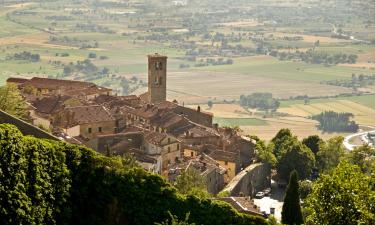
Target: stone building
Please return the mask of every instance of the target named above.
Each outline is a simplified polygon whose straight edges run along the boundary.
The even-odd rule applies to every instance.
[[[144,93],[141,97],[145,102],[156,104],[154,103],[159,103],[166,100],[167,72],[167,57],[156,53],[152,55],[148,55],[148,92]]]
[[[68,107],[56,115],[54,121],[54,126],[57,127],[62,128],[67,135],[71,137],[80,137],[84,139],[89,139],[94,138],[99,135],[116,133],[117,129],[116,126],[116,122],[114,118],[110,113],[104,106],[96,105],[91,105],[87,106]]]

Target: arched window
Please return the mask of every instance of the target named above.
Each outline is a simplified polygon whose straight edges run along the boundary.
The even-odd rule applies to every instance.
[[[155,69],[158,70],[162,70],[162,63],[160,62],[155,62]]]

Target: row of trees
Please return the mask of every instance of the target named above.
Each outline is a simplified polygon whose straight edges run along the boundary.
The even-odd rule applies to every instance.
[[[349,120],[353,117],[353,113],[340,113],[332,111],[326,111],[316,115],[312,116],[312,119],[319,121],[320,124],[319,124],[318,128],[324,131],[329,132],[357,132],[359,128],[358,124],[354,121]]]
[[[331,54],[324,52],[319,52],[311,49],[305,52],[300,51],[292,52],[279,52],[276,50],[272,50],[270,53],[271,56],[277,57],[281,60],[299,60],[303,61],[307,63],[316,64],[335,65],[341,63],[355,64],[357,60],[358,56],[353,54],[340,54],[342,53],[335,54]]]
[[[188,216],[188,223],[203,224],[232,224],[237,225],[268,224],[263,218],[250,216],[238,213],[228,204],[194,196],[183,195],[158,175],[152,174],[130,163],[128,159],[120,157],[106,157],[86,148],[65,143],[38,139],[31,137],[24,137],[16,127],[0,123],[0,224],[108,224],[153,224],[157,222],[162,223],[172,215],[174,220]]]
[[[280,106],[280,102],[277,99],[273,98],[273,97],[272,93],[254,93],[252,94],[247,96],[243,95],[240,96],[240,105],[247,108],[257,108],[263,110],[275,110]]]
[[[340,157],[344,155],[345,150],[342,143],[343,143],[344,137],[335,137],[325,141],[316,135],[309,136],[301,141],[298,140],[297,136],[294,136],[289,129],[281,129],[268,145],[266,143],[255,136],[250,137],[258,141],[255,147],[257,154],[258,160],[264,162],[268,163],[274,167],[277,170],[279,178],[287,181],[292,170],[296,170],[298,172],[300,179],[312,179],[317,175],[312,171],[316,170],[320,173],[329,171],[340,163]]]
[[[40,55],[38,54],[34,54],[30,52],[24,51],[23,52],[17,53],[11,54],[13,55],[8,55],[6,56],[6,60],[23,60],[32,62],[36,62],[40,61]]]

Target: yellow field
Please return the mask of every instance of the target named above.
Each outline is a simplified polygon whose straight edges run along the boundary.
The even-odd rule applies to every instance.
[[[348,42],[348,40],[332,38],[331,37],[319,36],[310,35],[296,34],[288,33],[274,32],[276,33],[271,33],[276,37],[285,37],[283,36],[293,37],[298,36],[303,37],[303,42],[314,43],[319,40],[320,43],[335,43],[344,42]]]
[[[290,118],[271,119],[267,119],[268,125],[262,126],[240,126],[244,134],[249,134],[256,135],[260,138],[267,141],[271,140],[277,133],[280,129],[285,128],[289,128],[293,134],[298,136],[299,139],[302,139],[308,136],[313,135],[318,135],[324,139],[328,139],[337,136],[344,136],[348,134],[342,133],[324,133],[320,131],[316,128],[316,121],[309,120],[303,121],[299,121],[299,119],[290,117]]]
[[[354,118],[359,124],[368,125],[375,125],[375,109],[370,108],[365,106],[351,101],[345,100],[338,100],[338,101],[323,103],[316,103],[308,105],[299,104],[293,105],[289,107],[281,108],[277,111],[297,116],[306,117],[311,116],[315,114],[318,114],[324,111],[347,112],[354,114]]]
[[[249,20],[245,20],[230,22],[218,24],[221,25],[231,27],[255,27],[253,26],[263,25],[263,23],[259,23],[257,20],[251,19],[247,19]]]

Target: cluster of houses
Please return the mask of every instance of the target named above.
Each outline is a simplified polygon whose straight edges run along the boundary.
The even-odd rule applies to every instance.
[[[158,54],[148,55],[148,92],[141,95],[119,96],[113,94],[111,89],[106,88],[87,82],[41,78],[35,77],[30,79],[10,78],[6,82],[17,85],[29,105],[30,118],[35,125],[48,130],[58,137],[72,143],[85,145],[103,154],[120,155],[127,154],[131,155],[147,170],[160,174],[170,180],[174,180],[181,172],[190,168],[197,169],[206,180],[208,191],[215,194],[222,190],[240,171],[253,163],[255,155],[254,150],[254,141],[238,134],[236,130],[229,128],[220,128],[217,124],[213,124],[213,115],[202,111],[199,107],[195,109],[182,106],[176,101],[166,101],[166,75],[167,57]]]

